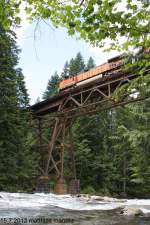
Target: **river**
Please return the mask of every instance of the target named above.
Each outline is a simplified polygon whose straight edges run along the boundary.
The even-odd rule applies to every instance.
[[[150,200],[138,199],[126,199],[122,200],[111,198],[106,197],[102,199],[98,197],[94,196],[90,198],[86,197],[73,197],[69,195],[61,195],[37,193],[33,194],[17,193],[12,193],[0,192],[0,225],[9,224],[17,224],[15,225],[27,224],[36,225],[34,224],[42,225],[46,224],[69,225],[130,225],[150,225]],[[122,207],[132,207],[140,209],[144,214],[141,216],[129,216],[120,214]]]

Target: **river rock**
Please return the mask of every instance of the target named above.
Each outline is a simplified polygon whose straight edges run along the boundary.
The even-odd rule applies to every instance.
[[[130,207],[127,207],[123,208],[121,212],[123,215],[132,216],[142,216],[143,214],[142,210],[138,208]]]
[[[93,200],[102,201],[104,200],[104,197],[100,196],[93,196],[95,195],[91,196],[92,201]]]
[[[110,202],[123,203],[127,201],[124,199],[119,199],[106,196],[91,196],[91,198],[98,201]]]
[[[111,197],[105,196],[103,197],[104,201],[109,202],[115,202],[119,200],[116,199]]]
[[[126,202],[126,199],[119,199],[106,196],[100,196],[92,195],[92,196],[88,194],[81,194],[76,197],[78,197],[84,200],[91,201],[102,201],[108,203],[113,202],[118,203],[122,203]]]

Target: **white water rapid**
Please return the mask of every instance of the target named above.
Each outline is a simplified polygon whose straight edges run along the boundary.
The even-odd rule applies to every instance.
[[[68,195],[60,195],[50,194],[38,193],[32,194],[16,193],[12,193],[0,192],[0,210],[3,209],[8,209],[6,210],[20,208],[18,209],[25,208],[41,208],[47,206],[54,206],[59,207],[64,209],[75,210],[112,210],[121,207],[133,207],[141,209],[144,213],[150,213],[150,199],[121,199],[123,200],[112,198],[95,196],[87,197],[80,196],[82,197],[75,197]]]

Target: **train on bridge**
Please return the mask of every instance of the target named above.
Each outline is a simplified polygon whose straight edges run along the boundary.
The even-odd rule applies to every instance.
[[[81,86],[90,82],[102,79],[103,77],[107,77],[109,78],[113,76],[113,72],[117,72],[121,70],[121,66],[122,66],[126,57],[124,54],[120,55],[110,59],[105,63],[101,65],[91,69],[88,71],[82,72],[73,76],[71,76],[59,82],[59,90],[61,91],[72,88],[72,87]],[[146,48],[139,50],[139,54],[143,54],[143,52],[148,53],[150,53],[150,47],[148,48]]]
[[[123,55],[122,55],[115,57],[109,60],[105,63],[101,65],[91,69],[85,72],[82,72],[76,75],[72,76],[69,77],[61,81],[60,81],[59,85],[59,89],[60,91],[74,87],[83,85],[102,78],[110,75],[111,74],[112,76],[112,71],[115,70],[119,70],[119,69],[123,63]]]

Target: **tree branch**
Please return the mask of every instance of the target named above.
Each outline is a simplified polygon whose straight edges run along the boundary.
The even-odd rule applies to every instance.
[[[82,6],[84,2],[84,0],[82,0],[80,4],[80,6]]]

